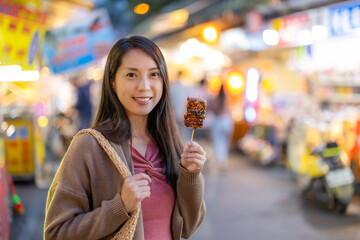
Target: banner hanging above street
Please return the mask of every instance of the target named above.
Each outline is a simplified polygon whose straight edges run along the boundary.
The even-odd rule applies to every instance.
[[[114,32],[106,10],[98,10],[93,12],[84,18],[75,20],[77,22],[72,22],[63,27],[57,29],[51,30],[46,33],[44,48],[44,54],[47,64],[53,73],[61,73],[81,70],[86,67],[105,56],[112,46],[114,39]]]

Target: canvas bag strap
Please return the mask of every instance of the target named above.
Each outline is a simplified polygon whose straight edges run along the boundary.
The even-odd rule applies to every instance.
[[[97,140],[99,144],[107,154],[118,170],[125,179],[130,176],[131,176],[131,172],[116,152],[114,148],[110,145],[109,141],[98,131],[94,129],[84,129],[79,131],[75,137],[81,134],[85,133],[89,133]],[[140,204],[134,211],[130,213],[130,217],[112,239],[115,240],[132,240],[133,238],[140,210]]]

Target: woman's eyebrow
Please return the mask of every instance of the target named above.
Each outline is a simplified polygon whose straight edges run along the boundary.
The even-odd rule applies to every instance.
[[[131,67],[127,67],[126,69],[134,71],[138,71],[138,69],[136,68]]]
[[[132,67],[127,67],[126,69],[134,71],[139,71],[139,69]],[[159,68],[155,67],[153,68],[148,69],[150,70],[159,70]]]

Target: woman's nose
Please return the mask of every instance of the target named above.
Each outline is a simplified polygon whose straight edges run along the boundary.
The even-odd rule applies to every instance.
[[[148,77],[144,76],[146,77],[142,77],[139,83],[138,90],[141,91],[145,91],[150,89],[150,79],[149,81]]]

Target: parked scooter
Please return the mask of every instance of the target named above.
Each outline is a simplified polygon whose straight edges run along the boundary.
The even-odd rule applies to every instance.
[[[343,159],[340,156],[340,151],[336,142],[328,142],[325,146],[316,148],[312,153],[310,157],[313,157],[313,163],[315,162],[312,167],[312,174],[306,174],[307,181],[302,180],[302,187],[303,192],[305,196],[309,197],[329,209],[338,213],[345,213],[347,207],[354,193],[354,175],[350,167],[346,166]]]

